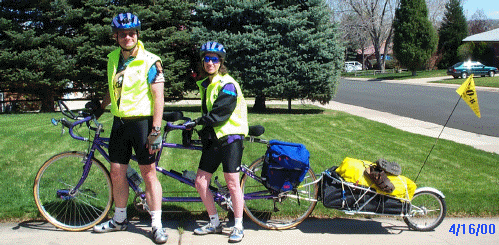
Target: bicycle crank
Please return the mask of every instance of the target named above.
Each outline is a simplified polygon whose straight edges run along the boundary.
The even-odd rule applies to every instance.
[[[134,199],[133,203],[136,210],[140,213],[145,213],[150,211],[145,198],[145,192],[138,192],[140,193],[136,193]]]

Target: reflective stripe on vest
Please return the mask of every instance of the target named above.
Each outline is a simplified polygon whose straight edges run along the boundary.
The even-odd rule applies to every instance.
[[[236,134],[247,136],[248,134],[247,107],[243,94],[239,85],[230,75],[216,75],[206,89],[206,102],[207,110],[211,111],[213,107],[213,104],[218,97],[219,93],[226,84],[232,83],[236,89],[237,93],[237,103],[236,107],[228,120],[223,124],[219,126],[214,127],[214,131],[219,139],[227,135]],[[199,89],[201,97],[202,99],[205,92],[205,88],[201,85],[204,80],[202,80],[197,82]],[[204,114],[208,112],[202,112]]]
[[[121,92],[120,103],[119,108],[117,104],[117,98],[115,98],[114,80],[117,70],[120,56],[121,48],[116,49],[108,55],[108,63],[107,67],[108,83],[111,100],[111,110],[112,114],[118,117],[147,116],[152,116],[154,112],[154,103],[152,93],[150,89],[150,85],[147,80],[148,72],[151,66],[161,59],[157,56],[145,50],[142,42],[138,41],[137,47],[139,48],[137,56],[127,67],[124,71],[124,75]]]

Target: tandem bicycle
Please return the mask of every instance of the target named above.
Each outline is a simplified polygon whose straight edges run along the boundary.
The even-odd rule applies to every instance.
[[[245,202],[244,209],[247,216],[259,226],[269,229],[281,230],[295,227],[306,219],[313,211],[318,201],[322,202],[325,207],[342,211],[347,214],[397,216],[402,218],[409,228],[418,231],[431,231],[441,224],[446,215],[446,207],[445,196],[439,190],[429,187],[420,187],[415,190],[412,197],[398,197],[379,192],[371,187],[347,181],[334,170],[338,167],[327,169],[317,176],[310,167],[304,175],[303,181],[294,187],[283,191],[269,188],[266,183],[265,166],[269,159],[264,154],[248,165],[242,164],[238,170],[242,173],[241,182]],[[109,163],[107,151],[109,138],[101,137],[103,126],[91,114],[81,111],[75,115],[62,101],[58,101],[62,114],[68,118],[52,119],[53,125],[63,124],[63,131],[67,127],[71,137],[77,140],[89,142],[89,148],[86,152],[72,151],[59,153],[48,159],[39,169],[34,182],[34,198],[41,215],[55,226],[64,230],[77,231],[89,229],[106,218],[112,206],[112,185],[108,170],[102,162],[96,158],[96,150]],[[161,150],[156,155],[155,161],[157,172],[194,190],[195,173],[188,171],[165,170],[159,163],[163,150],[167,148],[198,151],[202,149],[201,141],[192,139],[192,131],[187,126],[192,120],[179,111],[163,114],[165,125]],[[145,194],[137,183],[138,174],[132,167],[127,177],[130,188],[136,193],[133,202],[135,208],[140,211],[148,211]],[[213,194],[215,202],[224,210],[231,211],[232,207],[228,187],[220,184],[215,177],[214,184],[209,187]],[[250,126],[249,136],[245,138],[245,144],[269,144],[269,141],[259,138],[264,132],[263,126]],[[190,196],[181,191],[169,196],[163,196],[163,202],[202,202],[199,196]],[[166,135],[177,130],[182,131],[182,143],[168,142]],[[74,127],[82,125],[91,132],[92,139],[79,136],[74,131]],[[137,160],[132,155],[132,161]]]
[[[97,121],[94,115],[84,111],[72,112],[63,101],[58,101],[61,113],[65,116],[60,119],[52,119],[52,124],[56,125],[63,124],[62,130],[68,129],[69,134],[73,139],[90,143],[87,152],[74,151],[62,152],[51,157],[43,163],[35,177],[33,189],[36,206],[44,218],[53,225],[61,229],[71,231],[81,231],[91,228],[105,219],[108,215],[113,203],[111,179],[107,168],[96,156],[97,152],[109,163],[109,157],[107,151],[109,139],[101,136],[103,125]],[[288,229],[296,226],[308,217],[314,209],[318,200],[320,179],[314,173],[312,169],[308,170],[302,182],[298,187],[288,191],[275,192],[267,189],[261,176],[265,158],[264,154],[249,165],[242,164],[238,170],[242,173],[241,182],[245,202],[244,211],[251,220],[260,226],[269,229]],[[185,125],[192,120],[183,116],[183,112],[171,112],[163,114],[163,120],[167,122],[164,128],[162,147],[155,157],[156,171],[166,178],[171,178],[195,189],[193,171],[189,176],[189,171],[179,172],[173,169],[167,170],[158,164],[164,148],[200,151],[202,147],[200,140],[192,140],[192,131]],[[135,194],[133,201],[134,207],[140,211],[148,211],[145,194],[138,184],[137,179],[141,177],[129,166],[127,177],[129,186]],[[214,185],[209,187],[213,194],[215,202],[224,210],[231,211],[232,207],[230,196],[227,186],[222,186],[215,177]],[[269,141],[259,138],[265,130],[262,126],[250,126],[249,136],[245,138],[245,143],[267,144]],[[177,193],[173,196],[163,196],[162,202],[201,202],[201,198]],[[182,130],[182,143],[173,143],[166,140],[169,133],[176,130]],[[75,131],[76,126],[83,127],[91,132],[87,138],[78,135]],[[133,155],[131,161],[137,161]]]

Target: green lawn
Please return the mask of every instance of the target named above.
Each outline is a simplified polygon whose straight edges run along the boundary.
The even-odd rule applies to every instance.
[[[405,71],[398,73],[392,71],[394,70],[387,70],[386,73],[376,73],[376,75],[373,75],[373,71],[368,70],[366,71],[357,72],[357,76],[355,76],[355,73],[342,73],[342,76],[348,77],[369,78],[377,79],[392,80],[401,80],[419,78],[437,77],[446,76],[446,70],[417,71],[417,76],[413,76],[411,71]]]
[[[486,87],[490,87],[499,88],[499,76],[494,76],[496,77],[474,77],[475,86]],[[463,79],[460,78],[456,79],[448,79],[440,81],[436,81],[432,83],[435,83],[454,84],[461,84],[467,79]]]
[[[267,113],[250,113],[249,118],[251,124],[260,124],[266,127],[264,138],[304,143],[310,151],[312,168],[317,174],[330,167],[339,165],[346,156],[371,161],[381,158],[399,162],[403,169],[403,174],[411,179],[415,178],[435,140],[429,137],[413,134],[379,123],[345,113],[310,106],[294,105],[292,114],[287,113],[285,107],[273,108]],[[51,126],[50,118],[54,117],[61,118],[61,113],[37,114],[0,115],[0,164],[2,183],[0,190],[0,220],[40,218],[32,194],[33,182],[38,168],[51,156],[59,152],[70,150],[86,151],[88,143],[72,140],[67,133],[61,137],[60,127]],[[499,185],[497,164],[499,160],[499,155],[482,151],[446,140],[439,140],[417,182],[417,186],[429,186],[437,188],[445,194],[448,207],[448,214],[457,216],[499,216]],[[196,170],[200,155],[197,151],[165,150],[161,164],[164,169],[187,170]],[[243,161],[247,165],[265,152],[265,145],[247,144]],[[204,210],[201,204],[184,204],[164,204],[164,210],[179,210],[200,211]],[[195,117],[199,116],[199,107],[170,107],[165,110],[183,110],[187,116]],[[186,191],[178,184],[161,178],[165,192]],[[313,214],[317,216],[335,216],[337,213],[318,204]],[[106,130],[105,134],[109,134],[112,117],[110,113],[105,113],[101,120]],[[167,140],[180,142],[180,134],[172,134]],[[88,136],[88,130],[82,128],[77,131],[83,136]],[[194,189],[190,189],[193,195],[197,195]]]
[[[446,70],[417,71],[417,76],[412,76],[412,72],[406,71],[399,73],[394,73],[390,71],[386,73],[373,75],[372,71],[362,71],[366,75],[361,75],[355,76],[354,73],[344,73],[341,75],[345,77],[360,78],[367,78],[387,80],[401,80],[422,78],[437,77],[443,77],[447,76],[449,78],[439,81],[435,81],[430,83],[461,84],[467,79],[454,79],[446,74]],[[490,87],[499,88],[499,76],[491,77],[486,76],[484,77],[474,77],[475,85],[483,87]]]

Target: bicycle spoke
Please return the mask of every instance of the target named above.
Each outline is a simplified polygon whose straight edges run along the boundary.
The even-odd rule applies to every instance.
[[[301,223],[313,210],[317,202],[318,183],[311,169],[306,177],[295,193],[292,191],[285,193],[281,193],[276,196],[272,196],[265,186],[261,183],[247,175],[243,175],[241,183],[245,197],[245,212],[254,222],[263,227],[269,229],[289,229]],[[261,176],[263,161],[263,157],[253,163],[249,168],[256,176]],[[262,194],[267,195],[269,198],[263,198],[255,199]]]
[[[111,181],[108,173],[101,163],[93,160],[88,176],[81,185],[79,190],[76,190],[72,193],[77,183],[81,180],[83,167],[82,162],[86,157],[84,153],[70,152],[66,152],[55,156],[48,160],[40,169],[35,180],[34,191],[35,199],[37,206],[41,213],[49,222],[62,229],[74,231],[87,229],[92,227],[105,218],[112,205],[111,185]]]

